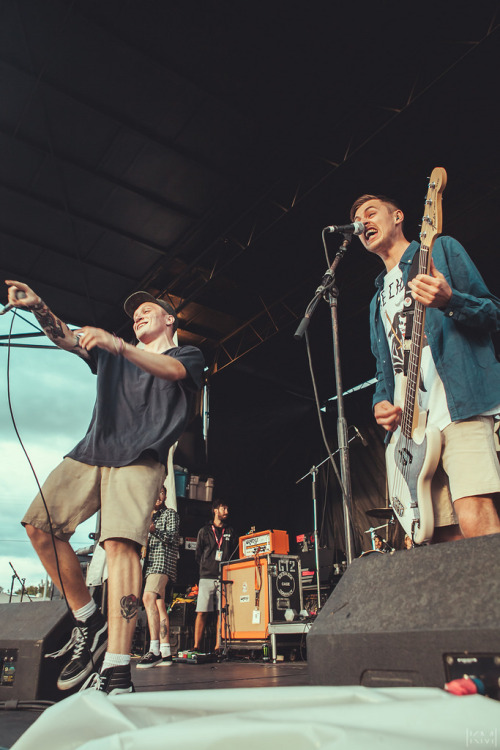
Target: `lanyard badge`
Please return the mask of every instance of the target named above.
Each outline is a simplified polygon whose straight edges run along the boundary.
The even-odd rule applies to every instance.
[[[220,562],[222,561],[222,549],[221,549],[223,541],[224,535],[224,530],[222,530],[221,535],[219,540],[217,536],[214,525],[212,525],[212,528],[217,546],[218,548],[215,553],[215,561]]]

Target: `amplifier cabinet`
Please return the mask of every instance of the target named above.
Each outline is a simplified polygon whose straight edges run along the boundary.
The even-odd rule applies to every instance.
[[[294,610],[298,614],[302,608],[302,589],[300,557],[290,555],[268,554],[222,564],[223,601],[228,637],[233,640],[266,639],[269,634],[268,627],[270,623],[286,623],[285,610]]]
[[[256,555],[271,554],[283,554],[288,555],[289,551],[289,541],[288,532],[281,530],[268,530],[260,532],[254,532],[239,538],[239,552],[240,558],[253,557]]]

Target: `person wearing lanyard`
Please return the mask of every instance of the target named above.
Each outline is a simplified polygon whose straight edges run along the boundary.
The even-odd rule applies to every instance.
[[[199,651],[200,646],[209,613],[217,610],[220,614],[220,563],[230,558],[234,545],[234,532],[226,523],[229,514],[228,505],[220,500],[214,500],[212,506],[213,520],[201,528],[198,533],[195,558],[200,567],[200,576],[198,597],[197,601],[194,640],[194,651]],[[218,621],[215,651],[220,650],[220,625]]]

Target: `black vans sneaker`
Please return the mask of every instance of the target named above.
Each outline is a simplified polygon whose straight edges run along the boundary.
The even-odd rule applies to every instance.
[[[80,689],[80,691],[88,689],[92,689],[100,691],[110,695],[114,695],[124,693],[134,693],[135,691],[131,678],[130,665],[110,667],[104,670],[100,674],[96,673],[91,675]]]
[[[142,657],[138,662],[136,666],[137,669],[145,669],[153,667],[161,663],[162,659],[161,653],[157,655],[150,651]]]
[[[96,670],[100,658],[105,652],[107,645],[107,622],[100,611],[96,610],[93,615],[84,622],[77,621],[70,640],[60,651],[49,655],[53,657],[60,656],[72,650],[72,656],[61,672],[56,686],[61,690],[67,690],[79,685],[91,671]]]

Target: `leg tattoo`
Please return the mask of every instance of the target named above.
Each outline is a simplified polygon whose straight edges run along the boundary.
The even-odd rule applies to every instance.
[[[127,596],[122,597],[120,601],[121,611],[121,616],[129,622],[136,616],[138,609],[138,598],[132,594]]]

